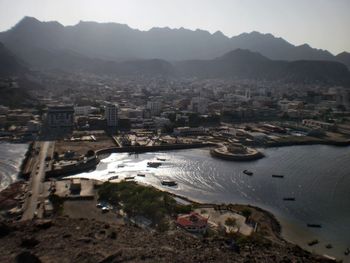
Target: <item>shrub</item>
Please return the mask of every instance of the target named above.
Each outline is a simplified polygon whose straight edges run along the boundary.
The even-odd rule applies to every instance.
[[[125,182],[115,183],[105,182],[98,190],[99,199],[115,205],[123,204],[123,210],[130,216],[142,215],[152,220],[154,224],[159,223],[164,219],[166,215],[172,215],[180,213],[187,213],[191,211],[191,206],[179,206],[176,202],[169,194],[160,191],[154,188],[138,185],[134,182]]]
[[[234,218],[228,217],[230,218],[228,218],[225,220],[225,224],[228,226],[233,227],[236,225],[236,219]]]

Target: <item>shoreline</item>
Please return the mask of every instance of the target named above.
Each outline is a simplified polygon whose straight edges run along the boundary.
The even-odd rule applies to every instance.
[[[269,220],[263,222],[263,223],[268,225],[270,229],[274,236],[263,234],[263,237],[274,242],[282,244],[288,244],[296,247],[316,257],[325,258],[324,255],[318,254],[303,247],[298,244],[291,241],[283,237],[282,232],[282,226],[280,222],[275,215],[271,212],[267,210],[260,207],[249,204],[229,203],[224,203],[220,204],[210,203],[203,202],[199,200],[195,200],[185,196],[168,191],[165,189],[159,188],[153,185],[140,182],[135,182],[146,187],[152,187],[160,191],[164,192],[173,197],[181,199],[198,208],[215,208],[219,207],[220,210],[225,211],[234,211],[240,213],[241,210],[249,208],[253,212],[253,216],[257,212],[261,214]],[[0,192],[0,197],[9,190],[20,183],[20,185],[26,182],[21,181],[16,181],[11,184]],[[257,223],[259,227],[262,222],[252,220]],[[15,194],[20,194],[17,190]],[[258,235],[261,235],[261,232],[258,232]],[[88,179],[91,180],[98,180],[96,179]],[[24,189],[21,190],[24,191]]]
[[[262,223],[267,224],[270,228],[273,234],[273,236],[266,234],[262,236],[268,240],[285,245],[290,245],[295,247],[309,254],[322,259],[326,260],[334,257],[332,257],[326,254],[320,254],[315,252],[311,249],[307,249],[307,247],[297,243],[289,240],[282,235],[283,230],[281,222],[277,218],[274,213],[266,209],[253,205],[249,204],[229,203],[223,203],[219,204],[203,202],[199,200],[195,200],[179,194],[174,193],[150,184],[139,182],[135,182],[146,187],[152,187],[169,195],[175,198],[181,199],[198,208],[212,208],[221,207],[220,211],[225,211],[236,212],[240,213],[240,210],[249,209],[254,213],[258,212],[268,219],[268,222],[258,222],[253,219],[258,225],[258,230]],[[330,262],[342,262],[337,259]],[[259,235],[262,233],[253,231]]]
[[[313,139],[310,139],[308,140],[297,140],[270,142],[266,143],[263,147],[264,148],[281,147],[293,146],[297,146],[318,145],[326,145],[330,146],[343,147],[350,146],[350,140],[345,140],[341,141],[331,140]]]
[[[310,246],[310,250],[303,248],[306,246],[301,246],[296,243],[290,241],[282,236],[282,228],[281,224],[273,213],[260,207],[248,204],[245,204],[241,206],[251,207],[255,209],[259,210],[265,214],[266,216],[270,217],[272,221],[276,223],[276,232],[275,232],[280,238],[282,240],[291,244],[293,244],[300,247],[304,250],[309,252],[313,250]],[[342,146],[348,146],[349,141],[344,144],[345,143],[338,144],[338,142],[335,144],[332,143],[334,142],[324,141],[321,143],[315,141],[311,141],[313,142],[293,143],[294,144],[285,143],[282,145],[271,145],[267,147],[263,147],[266,148],[278,147],[293,146],[297,146],[318,145],[322,145],[337,146],[335,147]],[[166,192],[174,196],[188,201],[192,203],[195,203],[203,205],[207,204],[208,203],[203,202],[203,203],[199,201],[193,200],[184,196],[174,194],[165,190],[165,193]],[[30,147],[29,146],[26,154],[30,151]],[[18,179],[20,179],[19,174],[20,176],[20,172],[18,175]],[[23,166],[24,160],[23,161],[21,166]],[[209,205],[216,205],[214,204],[208,204]],[[164,189],[159,189],[163,191],[164,191]],[[178,149],[176,150],[180,150],[182,149]],[[315,255],[319,255],[321,254],[317,254]],[[150,185],[153,187],[155,186]],[[4,190],[7,188],[3,189]],[[1,190],[0,193],[2,192]],[[235,204],[238,205],[240,204]]]

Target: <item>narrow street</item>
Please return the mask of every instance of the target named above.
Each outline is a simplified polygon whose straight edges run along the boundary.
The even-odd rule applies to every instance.
[[[36,163],[32,172],[29,184],[29,188],[27,200],[25,205],[25,209],[22,217],[22,221],[31,219],[37,215],[36,209],[40,206],[40,200],[39,202],[40,197],[43,193],[44,186],[43,183],[45,179],[45,169],[46,163],[45,161],[46,157],[52,155],[47,153],[52,151],[54,143],[55,142],[47,141],[42,142],[36,142],[36,147],[40,147],[40,150],[37,159]]]

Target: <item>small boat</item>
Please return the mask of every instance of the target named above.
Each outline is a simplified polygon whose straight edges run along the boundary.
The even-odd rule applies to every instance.
[[[286,197],[282,199],[285,201],[295,201],[295,198],[293,197]]]
[[[308,227],[319,228],[323,227],[319,224],[307,224]]]
[[[284,178],[284,175],[281,175],[273,174],[272,177],[277,178]]]
[[[317,244],[320,242],[316,239],[311,241],[307,244],[310,246],[312,246]]]
[[[158,158],[157,156],[157,160],[160,161],[166,161],[166,159],[164,158]]]
[[[330,249],[334,247],[330,244],[327,244],[325,247],[328,249]]]
[[[114,174],[116,172],[114,171],[109,171],[108,174]]]
[[[121,168],[125,167],[125,165],[124,164],[120,164],[116,167]]]
[[[125,180],[134,180],[135,177],[133,176],[129,176],[125,177]]]
[[[350,249],[348,248],[344,251],[344,255],[346,255],[346,256],[350,254]]]
[[[112,176],[108,178],[109,181],[112,180],[118,179],[118,175],[114,176]]]
[[[139,173],[136,175],[140,177],[145,177],[145,174]]]
[[[162,185],[169,186],[175,186],[178,184],[176,182],[170,179],[163,179],[161,182]]]
[[[161,166],[162,163],[158,162],[148,162],[147,165],[148,167],[157,168],[160,166]]]
[[[252,176],[253,174],[254,173],[248,170],[244,170],[243,173],[247,175]]]

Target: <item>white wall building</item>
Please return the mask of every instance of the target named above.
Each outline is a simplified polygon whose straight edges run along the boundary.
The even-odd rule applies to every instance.
[[[118,105],[116,104],[108,104],[105,109],[105,117],[107,121],[107,126],[110,127],[117,127],[118,121]]]
[[[76,106],[74,107],[75,115],[83,116],[87,116],[93,112],[96,108],[94,108],[90,106]]]
[[[191,101],[190,107],[189,111],[190,110],[197,113],[203,114],[207,113],[208,107],[208,100],[206,98],[200,97],[194,97]]]
[[[153,115],[159,115],[161,111],[161,106],[162,108],[161,102],[157,101],[148,101],[147,104],[146,108],[150,110],[151,114],[151,115],[155,116]]]

